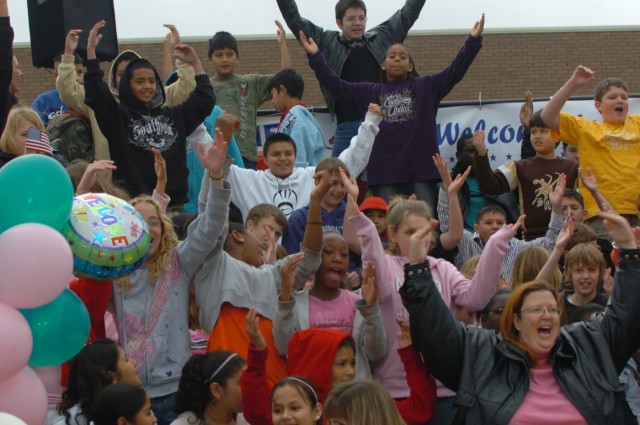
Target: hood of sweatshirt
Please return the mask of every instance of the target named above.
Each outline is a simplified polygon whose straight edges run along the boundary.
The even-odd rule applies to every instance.
[[[125,68],[120,80],[119,94],[121,104],[138,111],[142,113],[146,111],[160,107],[165,101],[165,93],[162,81],[157,71],[149,61],[141,58],[131,60]],[[147,104],[141,102],[135,97],[130,84],[130,80],[135,70],[142,68],[148,68],[152,69],[155,76],[156,86],[154,95],[151,101]]]
[[[116,99],[120,98],[119,97],[119,91],[117,86],[115,80],[117,69],[119,65],[123,61],[130,61],[134,59],[138,59],[142,57],[134,51],[130,50],[125,50],[118,55],[113,61],[110,69],[109,78],[109,86],[110,90]]]
[[[331,379],[331,372],[335,356],[341,343],[348,338],[353,338],[348,333],[331,329],[312,328],[296,332],[291,338],[288,345],[288,365],[290,374],[304,376],[311,380],[315,385],[320,403],[324,403],[332,386]]]

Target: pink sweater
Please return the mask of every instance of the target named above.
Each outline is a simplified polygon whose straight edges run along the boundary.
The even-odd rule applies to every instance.
[[[409,394],[403,365],[397,353],[397,334],[400,329],[394,319],[398,317],[408,321],[408,314],[403,305],[398,290],[404,283],[404,265],[408,263],[408,258],[386,255],[374,224],[362,213],[349,219],[361,241],[363,263],[370,262],[375,264],[378,287],[378,299],[387,337],[387,354],[383,359],[377,362],[374,368],[374,377],[388,389],[393,398],[406,398]],[[503,260],[514,232],[506,226],[490,238],[485,248],[473,279],[469,280],[459,273],[455,266],[444,260],[428,257],[434,281],[445,303],[452,309],[454,304],[476,311],[483,309],[494,294],[500,277]],[[438,397],[447,397],[455,394],[438,382]]]
[[[512,425],[543,425],[547,424],[560,425],[586,425],[587,422],[577,409],[570,401],[561,389],[553,373],[552,366],[548,359],[548,354],[537,356],[537,367],[530,369],[530,380],[529,389],[524,399],[509,422]]]

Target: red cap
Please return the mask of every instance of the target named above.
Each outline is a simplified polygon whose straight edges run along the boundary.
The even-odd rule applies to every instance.
[[[384,199],[379,197],[374,196],[370,196],[363,201],[359,208],[360,211],[363,212],[367,210],[377,210],[387,212],[388,208],[388,205]]]

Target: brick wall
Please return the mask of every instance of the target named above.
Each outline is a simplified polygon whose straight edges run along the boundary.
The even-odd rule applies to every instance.
[[[589,66],[596,71],[596,79],[612,76],[620,77],[626,81],[632,92],[640,92],[640,60],[633,46],[640,45],[640,31],[608,31],[600,32],[526,33],[508,34],[489,34],[485,36],[484,47],[467,75],[445,100],[475,100],[481,91],[483,99],[521,98],[526,88],[532,90],[535,96],[550,96],[567,79],[578,64]],[[416,63],[418,72],[422,74],[436,71],[447,65],[465,40],[465,35],[411,35],[406,43]],[[241,57],[237,73],[271,73],[279,69],[280,57],[279,49],[275,39],[238,40]],[[54,87],[53,77],[48,70],[32,68],[30,48],[26,47],[16,47],[15,52],[24,73],[19,96],[23,103],[30,104],[38,93]],[[324,106],[318,85],[309,68],[302,50],[294,39],[288,41],[295,68],[301,71],[306,83],[305,103],[310,106]],[[159,67],[161,63],[161,42],[120,43],[120,50],[131,49],[146,57]],[[207,71],[212,72],[207,60],[207,41],[193,40],[189,41],[197,50]],[[593,91],[594,82],[577,94],[589,95]],[[271,104],[267,103],[262,107],[271,108]],[[104,64],[106,70],[109,64]]]

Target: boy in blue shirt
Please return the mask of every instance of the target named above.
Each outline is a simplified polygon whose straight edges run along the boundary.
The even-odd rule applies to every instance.
[[[318,164],[325,154],[325,136],[318,122],[301,101],[304,90],[304,82],[301,76],[293,69],[284,69],[274,75],[271,79],[267,88],[271,92],[273,107],[282,114],[277,131],[289,135],[295,142],[297,152],[295,166],[299,167],[314,166]]]

